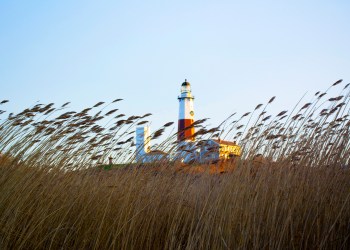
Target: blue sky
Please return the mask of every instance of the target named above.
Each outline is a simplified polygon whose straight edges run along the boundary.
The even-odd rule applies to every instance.
[[[153,113],[152,126],[157,127],[169,121],[176,121],[178,113],[178,96],[181,84],[186,77],[191,83],[195,101],[196,118],[210,117],[215,125],[233,112],[243,113],[252,109],[259,103],[265,102],[272,96],[277,96],[275,106],[270,109],[272,113],[291,108],[305,92],[312,96],[316,91],[325,89],[341,77],[346,82],[350,82],[350,1],[171,1],[10,1],[0,0],[0,99],[10,99],[11,103],[6,107],[11,111],[19,111],[38,101],[46,103],[53,102],[60,104],[72,100],[71,109],[80,109],[94,104],[99,101],[111,101],[117,98],[125,99],[119,106],[122,112],[129,114]]]

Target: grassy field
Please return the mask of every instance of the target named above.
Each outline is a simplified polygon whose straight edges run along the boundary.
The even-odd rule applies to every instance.
[[[187,170],[193,166],[184,166],[180,163],[163,161],[144,166],[137,164],[124,165],[123,162],[133,160],[133,133],[135,126],[143,124],[149,115],[125,117],[114,109],[105,109],[116,104],[118,100],[108,104],[98,103],[93,107],[77,112],[65,110],[68,104],[57,107],[53,104],[33,106],[18,114],[6,116],[2,113],[0,128],[0,249],[7,249],[301,249],[350,249],[350,224],[349,115],[349,97],[348,86],[338,81],[330,88],[340,88],[338,97],[327,97],[327,92],[318,92],[310,102],[296,105],[292,112],[282,111],[273,117],[266,112],[273,101],[273,97],[264,105],[258,105],[253,111],[237,117],[232,115],[218,127],[208,128],[202,119],[195,124],[198,140],[214,137],[236,140],[243,148],[242,158],[235,162],[224,162],[224,167],[235,170],[222,174],[210,174],[210,166],[202,165],[201,173]],[[176,150],[175,135],[164,139],[159,149]],[[107,163],[111,155],[117,167],[109,169],[95,167]],[[157,139],[172,124],[166,124],[152,135]],[[264,156],[262,161],[257,162],[252,159],[258,153]],[[4,100],[0,107],[7,105]]]

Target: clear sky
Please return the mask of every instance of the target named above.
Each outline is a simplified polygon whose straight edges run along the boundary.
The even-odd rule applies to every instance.
[[[195,118],[210,117],[215,125],[234,111],[241,113],[252,110],[258,103],[265,102],[272,96],[277,95],[275,106],[270,112],[277,112],[292,107],[306,91],[312,96],[316,91],[325,89],[341,77],[346,82],[350,82],[350,0],[321,1],[267,1],[207,1],[203,0],[193,1],[89,1],[85,0],[35,1],[0,0],[0,99],[10,99],[11,103],[7,107],[12,111],[19,111],[38,101],[46,103],[53,102],[60,104],[72,100],[71,108],[80,109],[94,104],[99,101],[111,101],[117,98],[125,99],[119,106],[128,115],[135,114],[154,113],[152,126],[157,127],[169,121],[176,121],[178,114],[178,96],[181,84],[187,77],[195,96]]]

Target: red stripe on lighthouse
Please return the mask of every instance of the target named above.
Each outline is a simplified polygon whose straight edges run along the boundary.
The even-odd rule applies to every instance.
[[[178,141],[189,140],[190,140],[194,141],[195,138],[194,137],[195,130],[193,126],[191,126],[194,122],[194,120],[192,119],[182,119],[178,120]]]

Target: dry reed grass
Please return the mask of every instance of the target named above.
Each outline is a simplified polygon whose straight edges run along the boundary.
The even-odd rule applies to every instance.
[[[235,120],[235,113],[217,127],[209,128],[205,125],[206,119],[196,121],[198,144],[203,139],[219,136],[223,139],[236,140],[242,145],[244,153],[241,160],[225,163],[227,168],[234,167],[235,171],[222,175],[210,175],[208,170],[198,174],[185,174],[176,170],[183,167],[177,162],[160,161],[147,166],[135,164],[107,171],[97,169],[96,165],[105,162],[111,155],[116,163],[132,162],[134,158],[133,135],[135,126],[146,123],[145,118],[152,114],[136,115],[125,118],[125,114],[115,114],[119,109],[103,110],[122,100],[117,99],[110,103],[101,102],[79,112],[66,111],[69,102],[61,106],[39,104],[29,108],[18,114],[10,114],[0,124],[0,249],[7,249],[233,249],[259,249],[263,248],[304,249],[348,249],[350,245],[350,228],[349,115],[349,93],[347,84],[337,96],[322,100],[329,90],[317,92],[313,100],[295,107],[292,112],[282,111],[275,116],[268,114],[267,110],[276,97],[271,98],[265,105],[260,104],[251,112],[247,112]],[[159,144],[159,149],[176,151],[175,133]],[[160,137],[173,123],[167,123],[154,133],[152,137]],[[265,160],[257,165],[252,159],[258,153],[264,154]],[[329,88],[340,88],[342,81],[337,81]],[[7,100],[0,103],[6,106]]]

